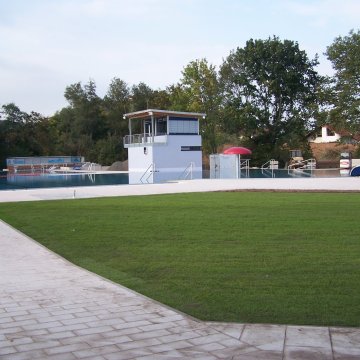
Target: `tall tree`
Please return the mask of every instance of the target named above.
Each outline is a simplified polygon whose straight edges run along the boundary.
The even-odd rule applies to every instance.
[[[2,105],[0,113],[0,135],[1,161],[4,166],[6,158],[10,156],[18,156],[31,155],[31,151],[28,147],[26,132],[26,127],[29,117],[27,113],[20,110],[20,108],[13,103]]]
[[[26,123],[29,117],[29,115],[25,112],[21,111],[19,107],[13,103],[9,103],[9,104],[2,105],[2,109],[0,112],[0,119],[9,123],[10,124],[21,124]]]
[[[73,114],[73,119],[74,123],[72,129],[77,132],[79,136],[84,135],[89,136],[91,139],[96,140],[102,137],[105,132],[105,126],[101,112],[102,108],[102,99],[100,99],[96,93],[96,85],[93,80],[89,80],[89,82],[83,86],[79,82],[66,87],[64,96],[69,103]]]
[[[314,60],[309,60],[305,51],[300,50],[298,43],[288,40],[281,41],[276,37],[265,40],[249,40],[244,47],[231,52],[221,67],[221,78],[223,89],[223,97],[226,110],[225,127],[228,132],[235,132],[242,137],[243,141],[254,149],[254,158],[260,162],[268,160],[270,156],[284,159],[283,149],[290,146],[306,146],[305,133],[309,129],[316,106],[316,91],[321,79],[315,70],[315,66],[319,63],[316,56]]]
[[[34,155],[41,156],[50,156],[56,154],[56,142],[57,136],[56,125],[52,119],[44,116],[39,113],[31,111],[30,116],[30,122],[32,129],[32,133],[31,138]]]
[[[103,101],[96,93],[96,85],[94,81],[90,80],[87,84],[83,85],[79,82],[66,87],[64,95],[66,99],[69,103],[68,107],[55,114],[54,120],[61,131],[59,139],[62,142],[58,145],[63,149],[63,153],[74,155],[83,155],[90,161],[96,161],[97,154],[94,150],[95,143],[106,135],[106,124],[104,120],[103,107]]]
[[[118,160],[125,160],[126,156],[126,151],[122,145],[123,138],[128,132],[128,122],[122,118],[124,114],[130,111],[131,105],[131,93],[128,84],[124,81],[118,78],[113,78],[111,82],[107,93],[104,98],[103,104],[105,119],[107,126],[107,137],[100,140],[96,144],[98,156],[99,157],[98,161],[103,164],[110,164]]]
[[[207,154],[216,152],[217,148],[217,134],[220,130],[220,117],[219,113],[220,97],[220,91],[218,77],[215,66],[208,64],[206,59],[191,61],[182,71],[182,78],[179,84],[170,88],[171,96],[174,106],[178,110],[183,110],[206,113],[206,118],[201,120],[201,129],[203,137],[203,144],[204,150]]]
[[[0,162],[5,166],[5,159],[10,156],[33,156],[48,155],[54,150],[55,138],[54,126],[49,119],[36,112],[26,113],[13,103],[2,105],[0,113]]]
[[[170,95],[168,91],[166,90],[154,90],[153,95],[152,102],[151,104],[153,108],[158,109],[167,110],[171,110],[171,106]]]
[[[108,131],[108,133],[115,135],[117,134],[122,136],[127,129],[127,122],[123,118],[124,114],[130,111],[131,103],[131,96],[130,89],[126,82],[118,78],[114,78],[111,82],[107,93],[104,98],[103,106],[105,113],[106,120]]]
[[[154,92],[149,86],[142,82],[138,84],[133,86],[131,90],[132,98],[132,104],[131,102],[132,110],[130,111],[138,111],[151,108],[154,108],[153,103]]]
[[[334,41],[327,49],[326,53],[327,57],[332,63],[335,73],[333,79],[331,103],[332,107],[329,113],[330,117],[330,122],[334,124],[336,128],[343,130],[344,129],[348,130],[353,133],[360,133],[360,31],[355,32],[352,30],[348,35],[343,37],[339,36]]]

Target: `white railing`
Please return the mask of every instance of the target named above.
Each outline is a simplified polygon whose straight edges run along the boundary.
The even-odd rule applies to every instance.
[[[241,160],[240,158],[239,165],[239,176],[237,177],[241,178],[242,176],[242,170],[245,170],[245,177],[248,178],[249,176],[250,160],[248,159]]]
[[[151,176],[155,173],[155,165],[153,162],[146,170],[143,174],[140,179],[140,182],[143,183],[146,181],[146,183],[149,183],[149,180]]]
[[[261,166],[261,172],[266,175],[270,172],[271,173],[271,177],[274,178],[275,176],[274,170],[277,169],[278,169],[278,161],[274,159],[271,159],[265,163]]]
[[[182,173],[179,178],[179,180],[185,180],[189,178],[189,176],[192,181],[193,177],[193,168],[195,167],[195,163],[194,162],[190,162],[190,163],[185,169]]]
[[[133,134],[131,135],[127,135],[123,138],[124,146],[140,146],[158,144],[166,144],[167,142],[167,136],[163,134],[154,136],[147,134]]]

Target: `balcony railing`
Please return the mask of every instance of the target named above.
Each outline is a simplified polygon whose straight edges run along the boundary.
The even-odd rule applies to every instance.
[[[167,135],[163,134],[154,136],[147,134],[134,134],[132,135],[126,135],[123,140],[124,142],[124,146],[127,147],[144,146],[163,145],[167,143]]]

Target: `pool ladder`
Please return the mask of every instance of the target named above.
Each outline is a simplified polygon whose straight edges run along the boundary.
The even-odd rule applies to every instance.
[[[190,162],[190,163],[185,169],[182,173],[179,178],[179,180],[186,180],[190,178],[191,181],[193,178],[193,170],[195,166],[195,164],[194,162]]]
[[[155,167],[155,163],[152,163],[146,170],[143,174],[140,179],[140,182],[143,183],[146,181],[146,183],[150,183],[149,180],[152,174],[156,172]],[[144,178],[144,182],[143,180]]]
[[[275,176],[274,170],[277,169],[278,169],[278,161],[274,159],[271,159],[265,163],[261,166],[261,170],[262,174],[266,176],[270,176],[270,174],[273,179]]]

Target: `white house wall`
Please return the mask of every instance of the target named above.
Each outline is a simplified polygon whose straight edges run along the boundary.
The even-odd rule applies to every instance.
[[[190,163],[190,162],[194,162],[196,167],[202,169],[202,151],[181,151],[181,147],[196,146],[201,146],[201,137],[197,135],[174,135],[172,136],[168,136],[168,142],[166,147],[160,146],[154,147],[154,159],[157,164],[157,168],[168,169],[177,169],[182,170],[186,168]]]
[[[328,143],[337,142],[341,137],[339,134],[335,133],[336,134],[332,136],[328,136],[327,133],[327,128],[325,125],[321,130],[321,136],[318,136],[314,139],[310,140],[310,142],[317,143]]]
[[[167,144],[152,144],[149,146],[137,146],[128,148],[129,171],[131,176],[136,178],[140,176],[153,164],[155,165],[155,178],[156,182],[179,179],[183,175],[185,170],[193,163],[191,178],[202,178],[202,151],[198,150],[182,151],[182,147],[186,149],[186,147],[201,147],[201,135],[167,135]],[[130,173],[138,173],[133,175]]]
[[[145,172],[153,162],[153,146],[137,146],[139,147],[134,147],[128,148],[128,162],[129,172]],[[144,153],[144,148],[146,148],[146,153]]]

